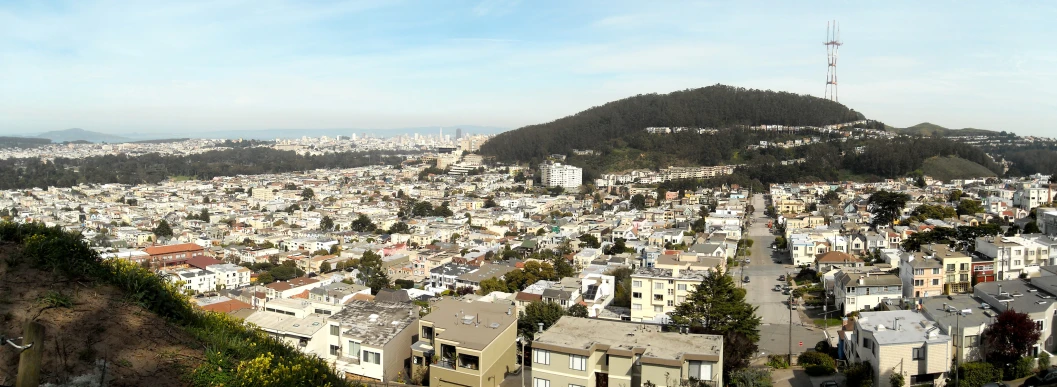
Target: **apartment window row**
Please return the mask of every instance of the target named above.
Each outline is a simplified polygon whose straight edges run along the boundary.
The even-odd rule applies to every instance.
[[[375,364],[380,364],[380,353],[364,350],[363,353],[363,357],[360,359],[364,362]]]

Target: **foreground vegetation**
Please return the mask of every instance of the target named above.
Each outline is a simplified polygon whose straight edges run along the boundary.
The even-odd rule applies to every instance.
[[[10,265],[29,264],[70,280],[112,285],[122,290],[128,302],[136,304],[184,329],[199,341],[196,346],[204,347],[205,363],[187,374],[187,383],[196,386],[349,386],[322,358],[306,355],[252,327],[245,326],[242,322],[227,315],[203,311],[194,307],[190,300],[177,287],[160,276],[132,263],[116,260],[102,260],[79,235],[37,224],[18,224],[6,222],[0,224],[0,242],[19,244],[22,252],[7,259]]]

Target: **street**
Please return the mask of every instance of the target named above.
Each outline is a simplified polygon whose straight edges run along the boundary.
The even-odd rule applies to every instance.
[[[754,244],[750,251],[750,264],[733,268],[732,273],[747,291],[747,301],[758,307],[757,314],[761,319],[759,348],[765,355],[789,353],[789,325],[791,317],[793,324],[792,337],[793,355],[815,346],[817,342],[824,339],[824,334],[809,322],[804,327],[800,310],[793,310],[791,316],[787,304],[788,296],[772,289],[777,285],[785,285],[777,279],[781,275],[795,274],[791,266],[784,263],[788,261],[784,255],[774,251],[771,246],[775,239],[768,229],[767,222],[771,219],[764,215],[765,203],[763,194],[756,194],[750,199],[755,211],[751,216],[753,223],[746,232],[747,237],[754,240]],[[750,279],[750,283],[746,284],[741,280],[747,275]],[[778,258],[782,263],[775,263]],[[798,344],[803,341],[803,348]]]

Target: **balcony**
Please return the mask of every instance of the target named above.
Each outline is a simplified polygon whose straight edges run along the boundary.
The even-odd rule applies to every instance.
[[[440,359],[435,363],[431,365],[437,367],[438,367],[451,370],[455,370],[455,364],[454,360],[445,358],[444,359]]]

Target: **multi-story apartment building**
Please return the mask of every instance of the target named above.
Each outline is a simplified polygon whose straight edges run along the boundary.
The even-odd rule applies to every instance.
[[[183,268],[166,271],[168,279],[172,282],[180,284],[183,289],[187,292],[194,293],[203,293],[217,290],[217,277],[214,272],[207,270],[195,268]]]
[[[336,370],[345,374],[348,378],[387,382],[404,376],[411,377],[405,363],[410,357],[410,346],[417,340],[418,320],[417,306],[407,303],[385,302],[373,302],[354,300],[346,304],[342,311],[327,317],[329,351],[325,354],[319,354],[333,364]]]
[[[942,332],[952,337],[953,350],[962,362],[983,360],[983,349],[981,345],[981,334],[993,321],[996,312],[984,303],[968,294],[961,294],[948,297],[933,297],[924,299],[921,311],[929,320],[936,321]]]
[[[1041,207],[1036,209],[1036,222],[1042,233],[1052,237],[1057,237],[1057,208],[1049,207]]]
[[[649,383],[661,387],[675,387],[692,380],[708,386],[722,386],[723,350],[723,336],[661,331],[660,327],[615,321],[593,320],[564,316],[534,339],[532,351],[532,387],[599,387],[616,386],[639,387]]]
[[[687,295],[707,276],[713,274],[710,270],[703,268],[696,270],[681,269],[677,267],[669,268],[653,267],[655,268],[639,268],[631,276],[632,285],[631,310],[631,321],[638,322],[652,322],[663,323],[668,321],[667,313],[673,311],[677,305],[685,301]],[[662,254],[661,259],[668,256]]]
[[[515,369],[517,320],[513,304],[477,302],[466,303],[451,299],[444,299],[434,304],[431,313],[419,320],[419,340],[411,345],[412,359],[412,376],[419,372],[424,367],[428,367],[429,373],[428,385],[432,387],[447,386],[498,386],[505,376]]]
[[[846,314],[856,311],[871,310],[875,308],[886,299],[900,299],[903,294],[903,284],[899,277],[891,274],[857,273],[848,273],[841,271],[834,276],[834,298],[835,306]]]
[[[907,253],[902,256],[899,266],[899,275],[903,285],[903,297],[910,298],[932,297],[943,294],[944,288],[943,282],[944,278],[942,262],[924,253]]]
[[[867,363],[873,368],[874,386],[887,382],[893,373],[905,373],[908,384],[912,385],[929,382],[942,384],[950,369],[952,356],[951,337],[943,333],[935,323],[929,320],[922,314],[906,310],[877,312],[863,312],[854,322],[855,326],[844,349],[850,361]]]
[[[567,189],[574,189],[578,187],[582,184],[582,169],[569,165],[563,165],[559,163],[540,164],[541,178],[541,183],[548,187],[561,187]]]
[[[238,265],[227,263],[222,264],[209,265],[207,269],[216,274],[216,285],[223,289],[233,289],[244,286],[248,286],[251,281],[251,271],[247,268]]]
[[[972,276],[972,258],[965,254],[944,244],[932,244],[934,245],[923,246],[922,251],[927,252],[941,261],[944,278],[943,282],[944,286],[944,293],[949,294],[965,293],[971,292]]]
[[[998,272],[997,276],[999,280],[1004,280],[1016,278],[1022,273],[1033,273],[1038,272],[1040,266],[1049,264],[1050,246],[1018,236],[1008,237],[1002,236],[976,237],[976,251],[981,254],[994,260]]]

